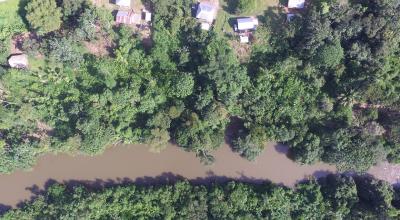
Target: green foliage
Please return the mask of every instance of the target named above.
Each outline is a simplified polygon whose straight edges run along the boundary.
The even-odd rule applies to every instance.
[[[4,41],[8,39],[14,35],[15,34],[22,33],[27,30],[26,29],[24,22],[20,15],[18,14],[20,1],[16,0],[12,1],[8,0],[9,1],[4,1],[0,3],[0,41]]]
[[[261,24],[254,36],[251,55],[248,63],[240,63],[229,39],[214,32],[201,30],[197,21],[192,16],[192,0],[150,0],[145,2],[152,6],[154,19],[151,29],[152,47],[144,49],[141,35],[126,26],[113,27],[114,18],[108,9],[95,6],[84,0],[69,0],[57,1],[30,0],[26,7],[28,24],[39,34],[24,40],[22,51],[30,55],[31,68],[25,71],[10,70],[1,64],[0,76],[1,88],[0,98],[3,110],[1,133],[5,137],[0,143],[1,149],[6,149],[0,156],[3,173],[19,168],[29,168],[40,154],[48,152],[61,152],[94,154],[102,152],[107,146],[116,142],[149,144],[152,150],[159,152],[171,141],[199,156],[207,164],[214,161],[212,154],[224,141],[225,130],[232,118],[238,118],[243,124],[243,132],[232,140],[234,150],[247,159],[253,160],[262,152],[265,141],[282,142],[289,145],[294,160],[306,164],[322,161],[337,165],[342,170],[364,171],[381,160],[399,161],[400,144],[399,113],[400,22],[399,5],[393,0],[371,0],[340,5],[335,1],[313,2],[300,16],[284,25],[282,19],[269,11],[260,18]],[[17,1],[0,2],[0,63],[4,64],[9,55],[10,41],[15,35],[26,31]],[[310,209],[296,212],[299,217],[308,216],[310,212],[326,210],[329,205],[319,203],[321,197],[317,186],[304,190],[314,192],[305,196]],[[240,14],[264,10],[265,1],[237,1]],[[251,218],[251,215],[241,215],[242,206],[233,212],[216,211],[215,215],[225,219],[236,214],[243,218]],[[338,209],[326,215],[344,216],[348,210],[335,203]],[[96,43],[111,55],[98,57],[93,48]],[[269,215],[287,217],[290,211],[286,209]],[[197,212],[187,212],[188,216],[197,216]]]
[[[55,31],[59,29],[61,25],[61,19],[62,15],[61,10],[57,5],[55,0],[30,0],[26,7],[26,18],[29,23],[31,28],[36,31],[39,35],[43,35],[50,32]]]
[[[261,140],[257,140],[250,135],[245,136],[244,138],[240,137],[236,140],[234,140],[233,145],[233,150],[239,153],[240,155],[248,160],[253,161],[257,158],[257,156],[261,154],[264,149],[264,142]]]
[[[343,49],[340,44],[340,42],[335,42],[331,44],[326,44],[321,47],[317,52],[317,54],[315,58],[316,63],[319,65],[330,68],[339,65],[344,57],[344,53]]]
[[[94,7],[93,6],[89,7],[87,6],[80,15],[78,19],[78,26],[75,32],[77,38],[90,41],[96,40],[100,36],[107,36],[112,35],[112,26],[114,19],[111,14],[107,9]]]
[[[88,5],[90,3],[86,0],[62,0],[62,8],[63,20],[66,21],[70,20],[75,19],[79,16]]]
[[[192,94],[193,92],[194,82],[193,77],[189,74],[176,74],[171,81],[170,89],[169,92],[169,96],[180,98],[184,98]]]
[[[339,169],[344,170],[348,170],[365,171],[373,165],[385,158],[385,150],[382,142],[379,138],[375,138],[370,136],[366,136],[356,132],[349,130],[341,129],[326,137],[323,144],[326,149],[324,156],[324,160],[331,163],[336,164]]]
[[[19,1],[15,0],[11,1],[0,2],[0,64],[5,64],[10,53],[10,41],[12,36],[26,31],[26,28],[22,18],[18,15],[19,5]]]
[[[82,55],[78,48],[78,44],[71,39],[65,38],[54,38],[48,42],[48,58],[54,62],[64,63],[69,65],[78,66],[79,66],[83,59]]]
[[[236,4],[237,4],[236,7],[235,13],[240,14],[244,13],[248,13],[255,10],[259,7],[258,2],[259,4],[259,0],[238,0]]]
[[[222,184],[215,184],[208,186],[191,184],[186,181],[168,185],[142,187],[130,185],[111,187],[97,191],[91,191],[81,186],[71,189],[59,184],[54,184],[49,187],[44,194],[20,208],[9,211],[3,215],[1,219],[78,219],[82,218],[93,219],[319,219],[323,218],[330,219],[345,219],[361,217],[356,213],[370,213],[370,218],[379,219],[396,218],[396,209],[389,203],[393,200],[394,192],[389,185],[375,180],[361,179],[355,182],[352,177],[330,176],[320,184],[314,181],[307,182],[300,184],[294,189],[290,189],[280,186],[264,183],[260,185],[236,182],[230,182]],[[365,204],[370,199],[376,199],[376,201]]]

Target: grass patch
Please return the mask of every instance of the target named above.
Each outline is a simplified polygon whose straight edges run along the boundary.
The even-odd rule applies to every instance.
[[[5,40],[11,37],[16,34],[26,32],[27,30],[26,26],[23,20],[19,14],[20,5],[20,1],[18,0],[6,0],[5,2],[1,2],[0,5],[0,40]]]
[[[26,26],[23,20],[19,14],[20,6],[20,0],[7,0],[4,2],[0,2],[0,64],[5,64],[9,55],[10,51],[10,44],[12,36],[17,34],[22,33],[27,31]]]
[[[220,0],[220,3],[223,9],[230,14],[234,14],[234,16],[256,16],[261,15],[265,12],[264,11],[271,7],[275,7],[279,5],[279,0],[247,0],[245,4],[240,7],[239,4],[240,6],[239,0]],[[243,9],[238,13],[235,13],[235,10],[238,6]]]

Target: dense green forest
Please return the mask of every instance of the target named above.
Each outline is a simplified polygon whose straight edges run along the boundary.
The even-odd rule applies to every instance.
[[[41,195],[21,208],[12,210],[1,217],[6,220],[23,219],[193,219],[324,219],[398,219],[400,215],[400,191],[393,189],[388,183],[368,178],[359,177],[355,178],[331,175],[317,182],[313,180],[299,184],[293,189],[266,183],[256,185],[252,184],[236,182],[208,185],[194,185],[187,182],[179,182],[172,185],[150,186],[123,185],[95,191],[79,186],[72,188],[57,184],[51,186]]]
[[[114,18],[110,10],[95,6],[84,0],[25,0],[0,3],[0,10],[5,12],[0,23],[0,72],[0,172],[10,172],[31,167],[41,154],[60,152],[94,154],[102,153],[108,145],[119,143],[146,143],[155,151],[160,151],[171,141],[188,151],[195,152],[206,165],[213,162],[212,152],[223,144],[226,127],[233,122],[237,124],[231,147],[246,159],[253,160],[263,151],[265,141],[275,141],[290,145],[293,160],[306,164],[322,161],[335,165],[342,170],[364,171],[379,161],[387,159],[394,163],[400,162],[400,6],[398,0],[355,0],[343,5],[333,0],[315,0],[289,23],[283,13],[268,11],[260,17],[261,25],[256,31],[249,58],[243,62],[231,46],[232,36],[220,30],[203,31],[192,15],[192,0],[149,0],[154,16],[151,46],[142,44],[142,36],[126,26],[114,26]],[[29,32],[21,48],[30,58],[30,68],[20,70],[7,68],[6,61],[12,36]],[[93,54],[85,45],[101,45],[102,40],[107,42],[108,54],[100,56]],[[199,192],[198,206],[206,202],[200,199],[205,188],[192,188],[186,184],[182,186]],[[239,185],[247,190],[253,190],[251,186]]]

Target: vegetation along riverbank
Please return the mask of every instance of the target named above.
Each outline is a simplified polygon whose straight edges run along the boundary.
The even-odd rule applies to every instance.
[[[2,218],[6,220],[21,219],[388,219],[398,217],[400,201],[399,192],[385,182],[363,177],[351,177],[331,175],[318,181],[312,180],[298,184],[295,189],[288,188],[268,183],[255,184],[235,182],[207,185],[199,185],[191,184],[185,181],[173,184],[138,186],[130,184],[99,190],[90,190],[82,186],[77,186],[70,188],[60,184],[53,184],[41,195],[23,207],[6,213]]]
[[[329,163],[341,171],[363,172],[380,162],[400,163],[400,4],[397,0],[312,0],[308,1],[210,0],[131,0],[2,0],[0,4],[0,174],[33,168],[40,156],[59,153],[93,155],[102,154],[108,146],[120,144],[147,144],[153,152],[160,152],[172,143],[195,155],[204,165],[215,163],[214,153],[227,141],[232,149],[243,158],[253,161],[265,150],[265,143],[274,142],[288,145],[290,158],[301,164]],[[182,183],[176,185],[151,188],[122,187],[91,193],[82,188],[66,192],[61,185],[50,188],[47,196],[39,198],[34,204],[6,214],[4,218],[49,218],[67,216],[79,218],[86,214],[95,218],[113,218],[114,214],[123,218],[203,218],[230,219],[234,217],[309,218],[354,216],[364,218],[398,218],[398,195],[386,182],[344,177],[331,177],[327,183],[311,181],[292,190],[267,184],[264,188],[249,184],[233,183],[209,188]],[[104,208],[107,202],[115,204],[115,208]]]
[[[1,36],[1,135],[0,172],[9,172],[32,167],[39,155],[51,152],[83,153],[92,155],[102,153],[106,146],[117,142],[149,144],[154,151],[161,151],[172,140],[186,150],[195,152],[204,163],[213,163],[212,152],[224,142],[224,133],[232,118],[236,119],[237,131],[232,141],[233,148],[245,158],[252,160],[263,151],[265,141],[283,142],[290,146],[293,159],[305,165],[321,161],[336,165],[341,170],[365,171],[380,160],[398,161],[399,152],[399,6],[397,1],[374,0],[341,4],[333,2],[315,1],[289,22],[280,9],[260,15],[260,27],[255,31],[249,59],[240,63],[235,50],[230,47],[231,35],[223,31],[203,30],[192,16],[192,2],[184,0],[155,0],[147,2],[153,13],[151,46],[144,44],[142,35],[137,30],[126,25],[115,25],[111,9],[94,5],[86,1],[32,1],[7,1],[0,3],[2,12]],[[9,55],[10,44],[29,56],[29,65],[23,69],[9,69],[5,58]],[[36,15],[44,6],[47,11],[56,11],[50,16]],[[93,44],[109,53],[96,54],[90,49]]]

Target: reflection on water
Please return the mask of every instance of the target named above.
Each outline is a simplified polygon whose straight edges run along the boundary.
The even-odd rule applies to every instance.
[[[318,164],[311,166],[300,166],[286,157],[287,148],[281,145],[269,144],[263,154],[254,162],[247,161],[231,151],[229,147],[225,145],[215,152],[216,162],[211,166],[203,166],[193,153],[188,153],[172,145],[159,154],[149,152],[147,146],[137,145],[127,147],[121,146],[110,149],[104,154],[96,157],[80,156],[73,157],[66,155],[46,155],[40,159],[34,169],[30,172],[19,171],[9,175],[0,175],[0,204],[14,205],[25,199],[29,199],[33,194],[43,188],[45,184],[49,179],[60,182],[68,181],[97,182],[105,183],[122,182],[129,180],[145,183],[159,179],[167,181],[179,178],[187,178],[202,182],[224,180],[231,178],[255,182],[266,180],[290,186],[310,175],[323,176],[335,171],[334,167],[323,164]]]

